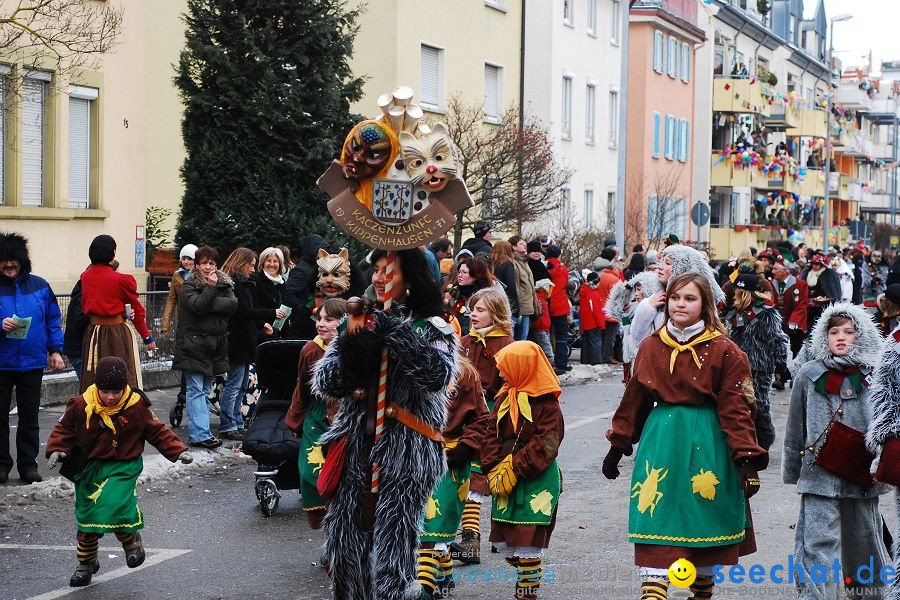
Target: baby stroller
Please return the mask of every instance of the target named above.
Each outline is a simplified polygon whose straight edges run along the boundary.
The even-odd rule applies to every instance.
[[[277,508],[283,490],[300,489],[298,464],[301,442],[287,427],[284,422],[296,383],[299,354],[306,340],[276,340],[260,344],[256,351],[256,367],[261,394],[242,446],[242,452],[254,458],[259,463],[255,475],[255,492],[264,516],[271,516]]]
[[[224,388],[225,380],[225,375],[217,375],[214,380],[210,393],[207,399],[208,407],[211,414],[219,416],[219,401]],[[186,404],[186,396],[179,393],[176,402],[169,411],[169,417],[170,423],[173,428],[179,428],[182,422]]]

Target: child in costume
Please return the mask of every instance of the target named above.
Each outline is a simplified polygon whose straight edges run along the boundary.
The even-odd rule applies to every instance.
[[[449,398],[447,423],[443,432],[444,442],[448,471],[435,488],[426,506],[424,522],[419,536],[418,579],[422,587],[422,598],[446,598],[455,584],[452,573],[453,563],[447,546],[456,536],[468,498],[472,460],[478,456],[489,416],[477,369],[466,358],[460,358],[460,372]]]
[[[644,271],[635,275],[627,281],[617,283],[611,290],[604,309],[604,313],[611,318],[618,320],[622,325],[623,339],[623,383],[627,384],[631,376],[631,364],[637,351],[631,332],[631,325],[635,310],[638,305],[645,297],[644,290],[653,290],[658,288],[658,281],[656,271]]]
[[[579,291],[579,328],[583,334],[580,360],[581,364],[602,364],[602,349],[604,330],[607,316],[604,312],[602,304],[601,293],[599,288],[600,280],[599,274],[595,272],[589,272],[585,281],[581,285]]]
[[[760,280],[750,264],[747,271],[742,271],[734,281],[734,293],[732,306],[725,316],[725,324],[728,335],[746,354],[750,363],[756,402],[756,413],[755,422],[759,445],[768,451],[775,439],[775,431],[772,421],[769,394],[776,371],[785,372],[790,340],[783,330],[781,316],[776,306],[770,304],[769,293],[763,289]]]
[[[758,470],[766,468],[769,453],[757,444],[753,417],[754,401],[750,368],[745,354],[726,336],[717,315],[713,293],[705,274],[685,273],[671,279],[668,284],[665,325],[643,341],[635,359],[633,373],[606,436],[612,446],[603,462],[603,475],[612,480],[619,476],[618,464],[622,456],[631,454],[633,445],[639,442],[633,475],[629,511],[629,539],[635,546],[635,564],[642,569],[642,600],[664,600],[668,593],[667,569],[678,558],[688,559],[697,569],[697,579],[690,587],[694,598],[712,598],[712,566],[737,564],[738,557],[756,551],[747,499],[759,490]]]
[[[302,348],[298,365],[298,377],[290,407],[285,417],[285,423],[297,436],[302,436],[301,451],[298,459],[299,467],[302,505],[312,529],[320,529],[328,503],[317,492],[317,480],[324,461],[321,447],[318,442],[320,437],[330,427],[338,408],[338,404],[329,404],[311,392],[312,375],[316,363],[323,357],[328,346],[336,336],[338,326],[346,312],[346,301],[340,298],[327,298],[315,311],[317,336]]]
[[[885,406],[882,386],[872,405],[871,376],[880,359],[882,340],[877,327],[863,307],[847,303],[838,303],[825,309],[815,325],[809,345],[810,360],[801,367],[795,377],[784,441],[782,476],[784,483],[797,485],[801,506],[796,528],[794,558],[803,568],[804,582],[797,581],[800,599],[839,598],[842,581],[836,581],[829,569],[826,583],[812,580],[813,565],[831,565],[839,558],[847,588],[864,589],[866,598],[881,598],[881,584],[877,575],[889,561],[884,548],[878,496],[890,490],[887,485],[872,482],[869,472],[870,456],[858,470],[839,468],[867,452],[861,435],[870,427],[873,411],[883,424]],[[864,565],[873,568],[874,578],[868,585],[858,581],[858,569]],[[832,432],[856,429],[859,444],[852,443],[852,436],[837,436]],[[827,459],[834,450],[841,456],[840,466]],[[880,435],[870,435],[870,440],[881,440]],[[896,386],[896,379],[888,385]]]
[[[83,469],[74,476],[77,553],[78,565],[70,580],[71,587],[87,586],[99,568],[98,551],[100,538],[106,533],[113,532],[122,544],[128,567],[134,568],[144,563],[145,553],[139,532],[144,526],[143,516],[137,504],[137,480],[143,469],[142,455],[145,441],[151,442],[169,461],[193,462],[184,443],[153,414],[149,401],[144,393],[127,385],[129,374],[125,361],[118,357],[109,356],[98,360],[94,381],[81,396],[69,400],[63,415],[52,431],[47,443],[46,452],[49,468],[67,460],[75,460],[76,449],[86,461]]]
[[[481,463],[488,472],[488,479],[493,497],[490,541],[517,572],[515,598],[536,598],[542,575],[542,559],[554,528],[562,478],[556,459],[564,434],[564,421],[558,398],[561,392],[558,379],[549,361],[538,345],[527,341],[517,341],[507,346],[496,355],[497,367],[505,383],[496,395],[497,401],[490,416],[488,431],[484,437],[481,452]]]
[[[470,309],[471,329],[468,335],[462,337],[460,343],[460,353],[472,363],[477,371],[489,411],[493,409],[495,396],[502,384],[495,360],[496,353],[513,342],[511,315],[507,299],[503,292],[494,288],[487,288],[474,293],[469,302]],[[473,456],[471,483],[462,518],[461,541],[451,543],[451,558],[470,564],[480,564],[480,506],[491,493],[476,456]]]

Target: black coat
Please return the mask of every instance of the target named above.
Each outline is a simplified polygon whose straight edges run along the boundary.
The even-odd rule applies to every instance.
[[[519,308],[517,288],[517,278],[514,264],[510,261],[494,266],[494,274],[503,285],[508,299],[512,316],[519,316]]]
[[[195,267],[187,274],[179,300],[176,334],[175,354],[172,367],[179,370],[213,376],[227,372],[229,368],[227,335],[230,316],[238,309],[238,301],[234,292],[234,281],[221,271],[217,271],[218,281],[215,286],[208,285],[200,272]]]
[[[549,271],[541,260],[536,260],[528,257],[528,265],[532,272],[535,283],[543,279],[551,280]]]
[[[320,235],[312,234],[305,238],[300,261],[290,271],[283,293],[283,302],[292,309],[290,329],[283,337],[294,339],[310,339],[315,336],[313,323],[310,317],[310,311],[305,307],[313,294],[318,272],[316,257],[320,248],[328,249],[329,245]]]
[[[475,256],[481,254],[490,256],[492,249],[492,244],[488,241],[482,238],[475,237],[468,240],[462,245],[461,249],[469,250]]]
[[[278,284],[269,279],[264,272],[259,271],[254,274],[251,279],[255,285],[252,289],[253,293],[253,307],[259,309],[272,309],[272,311],[279,308],[284,304],[283,297],[285,283]],[[262,330],[263,320],[257,320],[256,325],[258,342],[260,343],[282,337],[281,333],[276,331],[270,336],[265,334]],[[285,329],[289,326],[285,324]],[[271,324],[271,320],[267,321]]]
[[[70,301],[66,313],[66,322],[64,334],[64,342],[63,351],[65,355],[71,358],[81,357],[84,333],[90,321],[90,317],[84,314],[82,308],[82,284],[80,278],[72,290],[70,297]]]
[[[275,318],[275,308],[254,308],[254,294],[255,282],[241,274],[235,274],[234,279],[234,293],[237,299],[237,310],[231,315],[228,325],[228,358],[231,366],[254,363],[257,343],[257,322],[261,324],[266,322],[271,323]]]
[[[818,280],[815,286],[810,286],[809,295],[810,299],[823,296],[829,298],[829,303],[840,302],[842,294],[839,277],[833,269],[829,268],[823,268],[819,273]],[[801,278],[806,282],[810,269],[808,266],[802,273]]]

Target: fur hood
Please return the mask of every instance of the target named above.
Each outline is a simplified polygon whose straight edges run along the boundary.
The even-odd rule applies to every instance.
[[[870,393],[869,400],[872,412],[872,421],[866,434],[866,444],[873,453],[879,445],[883,445],[891,438],[900,437],[900,342],[896,341],[900,335],[900,326],[887,339],[887,344],[881,362],[875,372],[874,379],[870,387]]]
[[[707,278],[713,293],[713,299],[716,304],[725,301],[725,294],[717,283],[715,271],[710,267],[704,254],[690,247],[679,244],[669,246],[663,250],[663,254],[669,256],[673,262],[670,279],[687,272],[692,272],[702,274]]]
[[[607,302],[604,308],[604,313],[610,318],[621,322],[623,318],[626,314],[625,309],[626,304],[633,296],[635,285],[640,285],[646,297],[661,288],[658,282],[657,273],[652,271],[644,271],[631,278],[626,282],[620,281],[613,286],[610,291]]]
[[[883,341],[878,329],[871,317],[862,307],[848,302],[842,302],[830,306],[824,310],[815,325],[809,345],[808,354],[808,360],[822,360],[830,356],[827,340],[827,325],[831,317],[838,315],[844,315],[852,320],[858,332],[858,336],[849,353],[850,358],[859,363],[874,366],[879,364],[883,346]]]
[[[29,256],[26,238],[17,233],[4,233],[0,232],[0,260],[17,260],[20,265],[20,274],[26,274],[31,272],[32,266]]]
[[[192,268],[186,277],[185,282],[188,282],[195,286],[200,286],[206,283],[206,280],[197,268]],[[216,272],[219,282],[229,287],[234,287],[234,280],[222,271],[217,268]]]

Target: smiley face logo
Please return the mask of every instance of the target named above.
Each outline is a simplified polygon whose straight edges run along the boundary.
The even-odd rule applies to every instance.
[[[691,562],[683,558],[676,560],[669,568],[668,573],[670,583],[674,586],[680,588],[686,588],[695,582],[697,574],[695,567]]]

